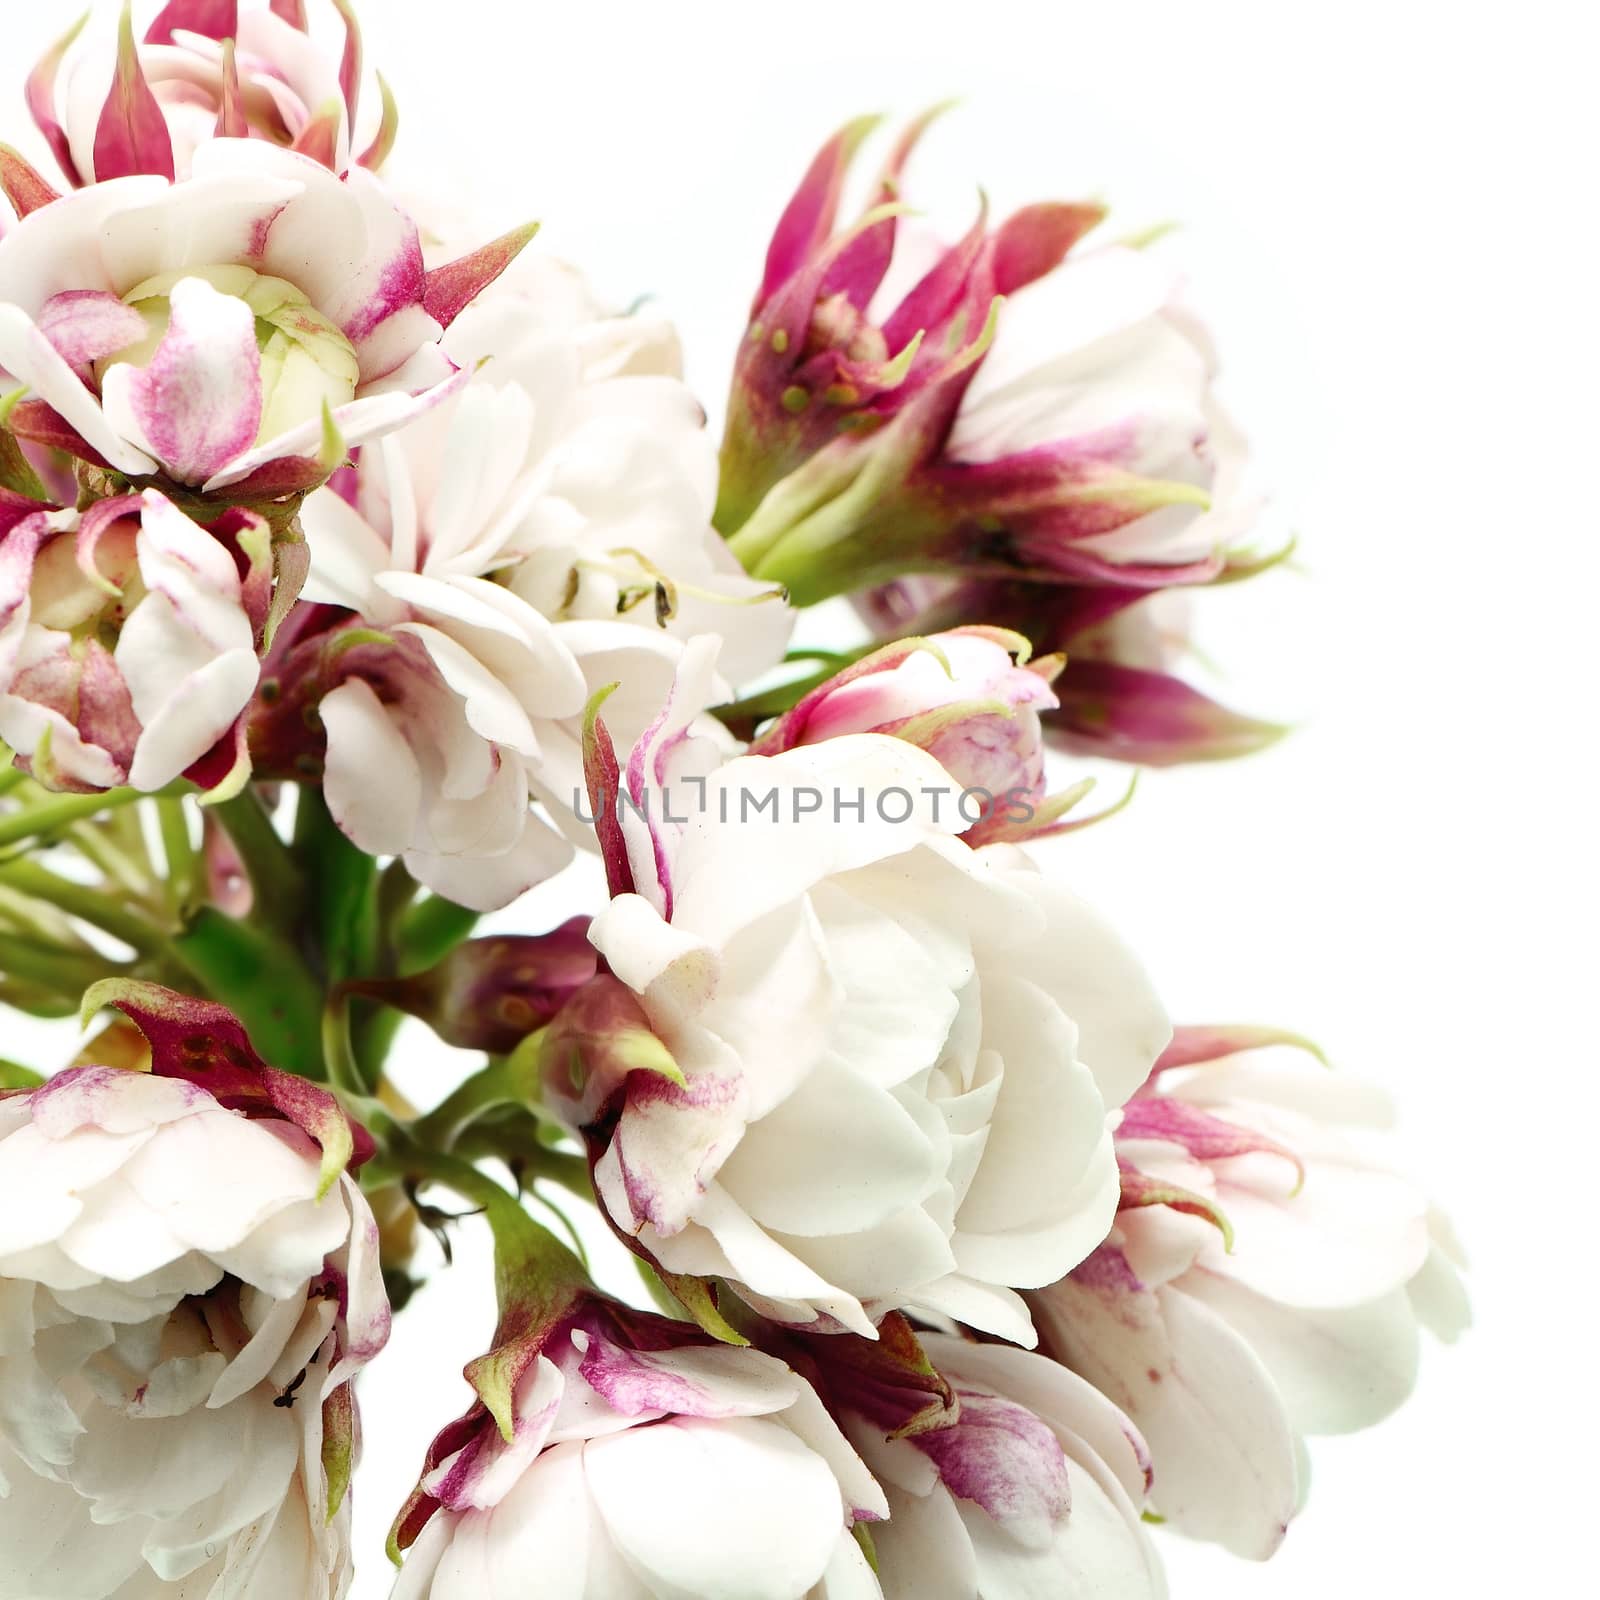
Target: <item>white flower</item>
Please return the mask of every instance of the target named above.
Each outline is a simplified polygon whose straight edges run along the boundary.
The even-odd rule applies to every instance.
[[[153,175],[118,178],[52,200],[29,213],[0,240],[0,368],[31,392],[10,418],[14,430],[137,478],[159,472],[202,489],[282,495],[324,480],[334,463],[323,459],[326,413],[350,446],[399,426],[446,394],[456,370],[439,346],[441,326],[472,288],[462,273],[431,297],[415,229],[372,175],[359,167],[341,178],[309,158],[258,140],[222,139],[196,150],[191,177],[171,183]]]
[[[1207,331],[1187,306],[1174,273],[1147,251],[1108,246],[1072,255],[1052,273],[1022,289],[1004,305],[993,345],[966,389],[945,449],[952,462],[1008,465],[1057,454],[1065,461],[1086,457],[1135,479],[1194,488],[1193,500],[1159,504],[1104,534],[1074,538],[1071,553],[1117,565],[1183,566],[1207,562],[1248,527],[1258,506],[1241,488],[1247,460],[1245,443],[1211,391],[1217,361]]]
[[[1343,1432],[1374,1424],[1402,1402],[1416,1380],[1419,1323],[1453,1338],[1468,1315],[1447,1232],[1419,1190],[1395,1172],[1371,1132],[1388,1114],[1382,1094],[1314,1063],[1235,1056],[1160,1076],[1127,1107],[1117,1150],[1135,1170],[1128,1205],[1105,1245],[1063,1282],[1030,1298],[1045,1348],[1091,1380],[1134,1419],[1151,1446],[1155,1508],[1180,1530],[1255,1559],[1271,1555],[1303,1498],[1298,1435]],[[1229,1249],[1209,1207],[1233,1230]]]
[[[659,1333],[641,1350],[600,1315],[557,1330],[523,1377],[517,1392],[515,1438],[507,1444],[490,1423],[425,1477],[421,1493],[438,1506],[407,1557],[393,1600],[481,1600],[489,1594],[539,1594],[579,1600],[876,1600],[881,1592],[849,1527],[886,1514],[882,1493],[807,1383],[779,1361],[754,1350],[667,1343]]]
[[[406,854],[418,876],[452,897],[485,909],[505,903],[564,863],[567,851],[528,807],[537,798],[572,837],[591,840],[570,815],[581,786],[581,712],[596,688],[621,681],[606,713],[623,738],[636,738],[668,691],[686,638],[701,631],[722,634],[734,678],[750,677],[781,657],[791,616],[769,588],[745,578],[708,523],[716,470],[700,411],[678,379],[659,369],[674,352],[644,319],[597,318],[558,269],[548,306],[534,290],[549,275],[525,268],[455,323],[446,347],[476,377],[463,391],[380,446],[365,450],[347,498],[331,486],[308,498],[302,513],[313,561],[306,597],[342,607],[410,644],[411,671],[382,697],[355,674],[324,698],[329,802],[342,827],[365,849]],[[707,704],[732,697],[732,684],[722,678],[707,687]],[[495,790],[495,826],[472,825]]]
[[[652,807],[648,828],[628,803],[620,811],[633,885],[596,916],[590,934],[615,979],[629,988],[682,1079],[636,1070],[621,1084],[575,1079],[556,1025],[546,1087],[556,1110],[597,1142],[595,1184],[610,1217],[670,1272],[727,1277],[756,1308],[783,1322],[830,1321],[871,1336],[876,1314],[912,1303],[1021,1341],[1032,1342],[1029,1317],[1011,1287],[1047,1283],[1098,1245],[1112,1221],[1119,1186],[1105,1116],[1142,1082],[1167,1036],[1166,1020],[1135,960],[1097,917],[1011,846],[974,851],[951,836],[962,827],[944,770],[920,749],[883,735],[857,735],[708,768],[674,711],[632,753],[624,774],[631,801]]]
[[[4,1600],[105,1600],[130,1596],[217,1600],[235,1596],[338,1597],[348,1579],[348,1511],[331,1518],[325,1460],[348,1462],[355,1446],[347,1379],[383,1345],[389,1315],[378,1272],[376,1226],[358,1188],[346,1177],[323,1193],[322,1156],[310,1137],[288,1120],[247,1120],[192,1084],[144,1073],[87,1067],[66,1072],[36,1091],[0,1099],[0,1597]]]
[[[1023,1597],[1093,1596],[1095,1600],[1162,1600],[1167,1591],[1161,1567],[1140,1517],[1148,1484],[1148,1459],[1138,1435],[1118,1410],[1084,1380],[1047,1360],[1023,1351],[930,1334],[921,1340],[929,1358],[954,1388],[960,1412],[954,1425],[893,1439],[858,1417],[846,1429],[885,1488],[890,1512],[888,1522],[872,1530],[884,1600],[1019,1600]]]
[[[0,568],[0,733],[32,775],[52,787],[90,791],[125,784],[152,792],[185,774],[206,787],[242,782],[249,770],[240,720],[259,679],[259,656],[272,600],[275,569],[270,533],[260,516],[232,509],[203,529],[154,489],[96,502],[85,513],[37,511],[9,531]]]

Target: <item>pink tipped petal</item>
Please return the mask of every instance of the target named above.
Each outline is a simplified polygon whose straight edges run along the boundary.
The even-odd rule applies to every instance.
[[[1046,723],[1070,749],[1158,767],[1190,761],[1222,759],[1253,753],[1272,744],[1286,732],[1285,727],[1234,713],[1170,675],[1106,662],[1073,660],[1055,684],[1060,710],[1046,714]]]
[[[218,291],[202,278],[181,279],[171,290],[169,326],[147,368],[116,365],[105,375],[103,401],[107,417],[123,432],[141,440],[174,477],[186,483],[203,482],[248,450],[255,440],[263,412],[260,361],[253,314],[243,301]]]
[[[1208,1163],[1252,1153],[1279,1155],[1296,1169],[1302,1182],[1305,1175],[1304,1163],[1292,1150],[1266,1135],[1202,1111],[1174,1097],[1162,1095],[1136,1095],[1125,1105],[1117,1133],[1119,1139],[1160,1141],[1180,1146],[1196,1161]]]
[[[21,154],[7,145],[0,145],[0,188],[19,219],[25,217],[60,197],[56,191]]]
[[[88,383],[92,364],[110,356],[147,336],[147,325],[143,316],[108,291],[78,290],[55,295],[44,305],[36,319],[36,326],[74,370]]]
[[[586,708],[582,736],[583,766],[590,807],[605,868],[609,892],[613,898],[634,892],[635,887],[626,843],[618,818],[617,798],[621,787],[621,772],[613,740],[598,711],[611,689],[597,692]]]
[[[538,224],[530,223],[508,233],[467,256],[427,272],[423,299],[425,309],[444,328],[448,328],[460,312],[481,292],[496,280],[516,258],[538,230]]]
[[[1078,241],[1105,217],[1105,207],[1092,204],[1040,203],[1025,208],[1006,220],[996,231],[991,243],[994,293],[1008,295],[1053,271]]]
[[[29,111],[64,174],[72,185],[82,185],[84,178],[73,161],[68,138],[55,113],[55,92],[56,78],[62,61],[88,20],[86,12],[42,57],[26,79],[25,96]]]
[[[130,475],[144,475],[155,471],[155,461],[124,438],[109,421],[102,407],[62,356],[18,305],[0,303],[0,367],[29,389],[66,428],[70,436],[81,439],[103,463]],[[22,437],[23,414],[45,420],[35,409],[36,401],[27,401],[13,409],[10,420],[13,432]]]
[[[169,45],[174,43],[174,31],[181,30],[219,41],[236,38],[239,26],[238,0],[171,0],[152,24],[144,37],[147,44]]]
[[[1019,1542],[1037,1548],[1049,1540],[1052,1528],[1068,1514],[1071,1502],[1067,1465],[1061,1445],[1050,1426],[1021,1405],[982,1390],[958,1385],[959,1417],[954,1426],[933,1429],[915,1436],[911,1443],[934,1463],[944,1484],[957,1498],[977,1504]]]
[[[862,142],[881,119],[874,116],[860,117],[843,126],[819,151],[781,217],[769,245],[762,284],[756,300],[758,306],[800,270],[821,247],[833,229],[843,186],[851,163]]]
[[[270,12],[303,33],[308,31],[304,0],[271,0]]]
[[[131,3],[124,10],[119,30],[116,74],[96,129],[94,144],[95,180],[99,181],[141,173],[155,174],[171,181],[176,177],[170,130],[142,69],[133,33]]]
[[[983,208],[968,233],[931,267],[882,324],[884,337],[890,351],[902,350],[919,331],[926,331],[930,340],[952,320],[965,303],[967,290],[985,245],[987,213]],[[941,338],[934,342],[941,350],[945,341]],[[977,334],[977,327],[971,327],[968,336]]]
[[[422,393],[391,392],[363,396],[329,413],[344,445],[349,449],[398,429],[440,404],[469,380],[471,375],[464,368]],[[324,434],[324,422],[314,419],[240,455],[202,485],[206,494],[264,475],[269,482],[273,464],[291,459],[307,472],[316,460],[311,454]],[[324,482],[339,463],[323,463],[316,483]]]

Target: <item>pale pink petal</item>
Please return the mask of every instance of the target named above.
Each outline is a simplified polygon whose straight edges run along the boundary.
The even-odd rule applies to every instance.
[[[128,440],[108,419],[101,405],[63,357],[16,303],[0,303],[0,367],[56,412],[111,466],[133,477],[155,472],[157,463]]]
[[[331,410],[332,420],[346,446],[351,448],[401,428],[443,401],[471,377],[462,370],[451,374],[432,388],[420,393],[400,391],[364,395]],[[280,458],[315,454],[324,432],[324,420],[319,416],[245,451],[208,479],[202,487],[208,494],[242,481],[265,464]]]
[[[93,364],[145,338],[148,327],[142,314],[107,291],[66,291],[47,300],[36,319],[37,326],[77,374],[86,377]]]
[[[145,369],[118,363],[106,373],[102,388],[107,416],[122,433],[141,442],[180,482],[204,482],[253,444],[262,416],[262,384],[254,315],[243,301],[218,291],[202,278],[180,279],[170,293],[171,318],[158,347]]]

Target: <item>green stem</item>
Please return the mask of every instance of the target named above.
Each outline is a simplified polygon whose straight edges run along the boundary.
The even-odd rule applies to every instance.
[[[588,1285],[588,1275],[581,1261],[550,1230],[530,1216],[517,1198],[472,1164],[441,1152],[411,1148],[402,1157],[409,1177],[440,1182],[483,1211],[494,1236],[498,1304],[504,1313],[514,1300],[528,1301],[549,1296],[560,1285]]]
[[[321,1033],[324,1060],[328,1081],[334,1088],[352,1096],[367,1097],[367,1088],[356,1061],[351,1035],[349,995],[337,988],[329,997],[323,1009]]]
[[[252,885],[254,903],[265,917],[285,931],[295,928],[305,896],[305,884],[293,853],[278,832],[258,792],[248,785],[242,792],[212,808],[236,848]]]
[[[171,953],[165,933],[121,900],[93,888],[68,881],[32,860],[17,860],[0,866],[0,883],[57,908],[112,935],[148,959]]]
[[[156,800],[156,809],[163,849],[166,859],[166,890],[170,906],[180,915],[201,902],[203,875],[200,870],[200,857],[192,841],[184,797],[165,797]]]
[[[433,1109],[413,1124],[413,1135],[419,1143],[434,1149],[449,1150],[470,1125],[487,1112],[505,1104],[526,1105],[526,1076],[514,1067],[510,1058],[493,1060],[470,1076]]]
[[[62,842],[75,850],[100,870],[102,874],[130,895],[145,897],[151,889],[151,874],[136,858],[108,835],[110,831],[104,825],[80,821],[67,830]]]
[[[382,976],[393,976],[401,922],[413,906],[421,887],[412,876],[401,858],[397,857],[384,869],[379,879],[377,895],[378,941]]]
[[[125,965],[94,954],[84,955],[46,950],[27,940],[0,933],[0,973],[41,985],[65,997],[78,997],[95,982],[113,972],[124,972]]]
[[[138,790],[122,788],[90,795],[63,795],[0,818],[0,848],[46,836],[73,823],[134,802],[143,797]]]

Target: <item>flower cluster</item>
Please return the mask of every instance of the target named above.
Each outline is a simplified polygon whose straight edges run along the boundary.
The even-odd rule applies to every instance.
[[[897,197],[924,118],[895,147],[862,214],[838,224],[864,121],[827,143],[776,226],[717,445],[662,315],[608,304],[521,228],[486,242],[408,204],[383,175],[399,116],[345,0],[172,0],[140,30],[130,4],[93,13],[33,70],[25,100],[59,172],[0,155],[0,1002],[98,1029],[53,1075],[0,1061],[0,1600],[343,1600],[353,1579],[350,1498],[361,1438],[354,1388],[453,1222],[447,1190],[493,1234],[499,1319],[392,1525],[397,1600],[544,1592],[603,1600],[1019,1600],[1039,1595],[1165,1596],[1157,1520],[1252,1559],[1272,1554],[1304,1497],[1305,1437],[1377,1423],[1412,1387],[1421,1327],[1452,1339],[1467,1321],[1450,1228],[1387,1150],[1382,1099],[1267,1029],[1173,1027],[1135,953],[1070,884],[1088,779],[1060,767],[1060,747],[1151,765],[1249,752],[1279,731],[1220,707],[1178,676],[1184,590],[1253,574],[1245,446],[1214,395],[1215,356],[1177,280],[1145,244],[1098,245],[1099,205],[1041,203],[944,246],[918,237]],[[560,1189],[633,1256],[640,1282],[604,1285],[523,1201]],[[404,1018],[482,1061],[415,1107],[389,1073]],[[583,913],[540,933],[474,930],[577,860],[591,887]],[[808,608],[848,594],[872,637],[844,652]]]

